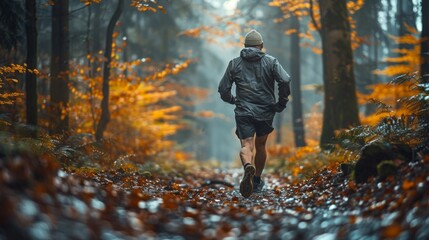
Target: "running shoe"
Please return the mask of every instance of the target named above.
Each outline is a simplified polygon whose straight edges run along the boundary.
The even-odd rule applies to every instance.
[[[253,177],[255,173],[256,170],[254,166],[250,164],[249,164],[245,167],[243,179],[240,184],[240,193],[241,193],[243,197],[247,198],[252,194],[253,190]]]

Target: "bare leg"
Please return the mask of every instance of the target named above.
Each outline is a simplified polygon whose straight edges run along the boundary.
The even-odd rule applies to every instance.
[[[254,141],[254,137],[250,137],[245,139],[241,140],[240,139],[241,143],[240,158],[243,166],[247,164],[251,164],[252,165],[247,165],[244,170],[244,175],[242,180],[240,183],[240,192],[242,196],[246,198],[250,196],[253,192],[253,186],[254,188],[253,179],[256,170],[253,164],[253,157]]]
[[[243,166],[247,163],[253,164],[253,157],[254,141],[254,137],[250,137],[245,139],[240,139],[241,145],[240,154],[240,158]]]
[[[255,144],[256,150],[255,159],[255,163],[256,171],[255,176],[260,177],[263,171],[266,161],[267,156],[266,151],[266,144],[268,136],[268,134],[263,136],[257,137],[255,139]]]

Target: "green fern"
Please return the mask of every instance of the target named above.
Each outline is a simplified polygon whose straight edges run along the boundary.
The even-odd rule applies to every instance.
[[[411,89],[419,91],[416,95],[399,99],[398,103],[412,113],[409,115],[395,116],[391,106],[372,98],[369,103],[375,104],[377,108],[377,114],[384,113],[389,113],[390,116],[384,118],[375,126],[368,126],[366,125],[358,126],[342,132],[337,137],[337,141],[341,147],[353,151],[360,150],[366,143],[376,140],[381,140],[393,144],[406,144],[418,151],[429,151],[429,84],[425,83],[421,83],[421,79],[415,73],[402,75],[392,80],[389,84],[407,84],[411,85]]]

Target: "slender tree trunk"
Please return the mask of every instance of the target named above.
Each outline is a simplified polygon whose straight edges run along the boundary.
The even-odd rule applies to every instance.
[[[91,39],[91,26],[92,10],[94,6],[92,3],[88,8],[87,28],[86,37],[85,42],[86,40],[86,52],[87,56],[92,55],[95,53],[91,50],[91,40],[95,41]],[[96,130],[96,126],[97,124],[95,111],[94,102],[93,84],[89,83],[88,86],[89,97],[88,102],[90,106],[92,125],[93,131],[95,134]],[[88,70],[89,68],[88,74],[90,79],[94,79],[94,78],[96,74],[96,68],[93,68],[94,63],[92,63],[91,59],[88,59],[87,62]]]
[[[300,68],[301,62],[300,45],[299,47],[300,41],[299,33],[300,31],[300,24],[299,19],[295,16],[291,16],[291,28],[297,30],[297,32],[291,36],[291,58],[290,62],[291,66],[291,71],[292,80],[291,84],[292,100],[292,112],[293,124],[294,138],[296,147],[301,147],[306,146],[305,137],[304,124],[303,111],[301,91],[301,73]]]
[[[20,40],[21,31],[24,24],[24,18],[22,18],[22,14],[24,11],[22,4],[25,1],[9,0],[2,0],[0,3],[0,27],[1,31],[0,42],[0,65],[5,66],[25,60],[22,58],[23,54],[21,50],[22,48],[18,47]],[[21,81],[17,84],[23,86],[23,82]]]
[[[290,51],[285,51],[284,46],[289,46],[289,39],[285,37],[284,32],[291,27],[289,20],[283,24],[272,24],[265,27],[272,30],[268,31],[274,35],[270,37],[274,40],[267,42],[264,46],[272,52],[278,54],[277,58],[280,64],[284,66],[290,65],[289,61],[290,59]],[[274,123],[274,128],[276,129],[275,136],[275,144],[282,144],[284,138],[283,131],[282,132],[283,127],[285,111],[275,114]],[[279,8],[278,11],[275,15],[275,18],[280,18],[284,16],[282,12]],[[278,91],[277,86],[276,86],[275,90]],[[269,37],[269,35],[266,36]]]
[[[321,23],[321,33],[323,53],[324,89],[324,106],[322,134],[320,144],[323,147],[333,142],[335,131],[351,127],[359,124],[358,109],[353,68],[353,56],[351,47],[350,26],[348,19],[348,13],[346,5],[346,0],[319,0]]]
[[[69,89],[68,87],[69,77],[68,73],[69,69],[69,22],[68,7],[69,5],[68,0],[55,0],[52,9],[52,14],[51,57],[51,83],[50,87],[51,107],[51,123],[50,132],[54,134],[63,133],[68,130],[69,122],[67,109],[69,101]]]
[[[113,34],[114,28],[116,24],[119,19],[121,14],[124,7],[124,0],[119,0],[118,5],[112,17],[109,22],[107,30],[105,51],[104,55],[106,60],[104,63],[103,76],[102,91],[103,97],[101,103],[101,116],[97,126],[96,137],[97,140],[102,140],[104,132],[110,119],[109,104],[109,87],[110,67],[112,51]]]
[[[91,49],[93,54],[99,54],[99,53],[102,49],[102,43],[100,37],[102,35],[101,32],[102,18],[101,20],[102,11],[101,6],[107,2],[105,2],[101,4],[91,4],[91,7],[93,11],[94,18],[93,22],[92,35],[92,41],[91,46],[92,44],[92,49]],[[98,61],[94,61],[92,64],[92,72],[95,76],[97,73],[97,69],[102,66],[101,65]]]
[[[383,9],[386,14],[386,18],[387,32],[386,34],[397,35],[397,29],[395,26],[395,18],[391,13],[393,10],[393,6],[392,1],[398,1],[396,0],[387,0],[387,6],[383,7],[385,9]],[[392,49],[393,43],[394,45],[393,41],[386,37],[385,40],[386,47],[389,49]]]
[[[409,32],[406,27],[407,25],[413,28],[416,28],[416,15],[413,10],[414,6],[413,2],[409,0],[398,0],[397,4],[397,8],[396,21],[398,24],[398,36],[404,36],[409,33]],[[398,46],[399,49],[406,49],[410,50],[414,48],[414,46],[410,44],[403,43],[399,43]],[[395,109],[398,109],[402,106],[398,100],[395,105]],[[398,91],[399,90],[395,90],[395,99],[398,99],[399,95],[400,95]],[[397,57],[401,57],[402,55],[403,54],[397,53]]]
[[[422,39],[421,46],[421,54],[422,58],[421,65],[421,73],[422,79],[424,83],[429,83],[429,1],[425,0],[421,1],[422,24],[421,41]]]
[[[100,35],[101,37],[102,13],[102,7],[101,9],[102,4],[91,4],[90,9],[91,7],[91,15],[93,15],[92,29],[89,33],[93,34],[90,43],[91,47],[87,47],[90,49],[90,53],[94,56],[98,55],[102,49]],[[89,102],[91,111],[91,115],[93,130],[95,134],[97,130],[97,117],[95,109],[95,99],[94,101],[95,96],[94,92],[95,86],[93,84],[89,86]],[[99,72],[99,68],[101,68],[101,63],[97,60],[100,58],[95,58],[97,59],[90,64],[90,78],[94,79],[98,76]],[[106,2],[103,3],[106,4]]]
[[[354,67],[357,87],[358,91],[364,94],[368,94],[372,91],[367,87],[378,82],[378,75],[372,73],[378,68],[378,45],[381,40],[382,42],[380,31],[381,29],[379,21],[379,7],[381,4],[381,0],[373,0],[371,1],[365,1],[361,9],[355,13],[354,18],[356,21],[356,29],[358,36],[365,40],[361,43],[359,47],[355,49],[354,54],[355,63]],[[366,116],[373,114],[375,109],[374,104],[366,104],[364,112]]]
[[[86,52],[87,56],[91,54],[91,39],[90,35],[91,31],[91,25],[92,9],[93,5],[91,4],[92,5],[88,6],[88,14],[87,19],[85,43],[86,48]],[[87,63],[88,67],[91,67],[91,63],[90,59],[87,59]],[[91,71],[91,69],[89,74],[92,75]]]
[[[26,33],[27,53],[26,60],[27,64],[26,79],[25,92],[26,90],[26,112],[27,124],[34,126],[37,126],[38,113],[37,96],[37,80],[36,76],[33,72],[28,70],[33,70],[37,68],[37,39],[36,16],[36,0],[25,0],[26,18]]]
[[[396,20],[399,26],[398,27],[398,34],[399,36],[403,36],[407,34],[408,32],[406,25],[407,25],[413,28],[416,28],[416,15],[413,10],[414,6],[414,4],[409,0],[398,0],[397,5],[397,11]],[[403,43],[399,44],[399,49],[411,49],[414,47],[409,44],[402,44]]]

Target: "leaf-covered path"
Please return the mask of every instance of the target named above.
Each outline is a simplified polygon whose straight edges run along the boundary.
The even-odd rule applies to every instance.
[[[292,183],[288,177],[273,173],[265,175],[267,189],[246,199],[241,196],[237,189],[242,174],[240,169],[227,170],[198,168],[192,171],[170,173],[161,177],[122,171],[96,172],[87,171],[77,173],[58,171],[45,166],[43,175],[37,175],[37,165],[32,174],[25,171],[29,167],[17,159],[14,168],[2,166],[0,186],[0,237],[27,239],[228,239],[393,239],[429,239],[429,166],[421,163],[403,167],[397,177],[392,177],[383,182],[372,181],[368,183],[357,185],[333,171],[323,170],[304,182]]]

